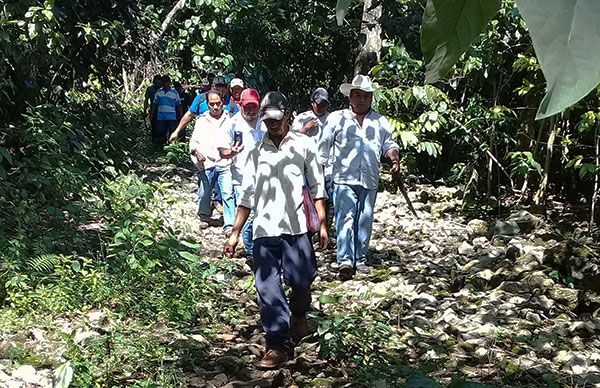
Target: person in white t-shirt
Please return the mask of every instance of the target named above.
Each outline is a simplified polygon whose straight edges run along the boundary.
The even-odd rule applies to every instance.
[[[209,107],[209,111],[198,118],[189,145],[192,160],[198,169],[198,214],[200,218],[200,228],[204,229],[211,226],[212,221],[211,198],[213,189],[217,186],[222,194],[224,230],[227,236],[230,233],[235,216],[235,205],[229,159],[221,158],[217,147],[223,142],[229,118],[229,113],[224,111],[222,99],[219,92],[212,90],[207,93],[207,103]]]
[[[226,158],[231,158],[231,169],[236,207],[241,197],[243,176],[253,174],[248,165],[250,152],[261,142],[266,131],[266,127],[262,120],[258,117],[260,98],[259,93],[254,89],[250,88],[242,91],[239,99],[240,113],[233,116],[229,123],[223,145],[219,148],[221,157]],[[253,245],[252,230],[252,226],[253,212],[252,211],[242,230],[242,237],[244,244],[245,252],[248,265],[252,266]]]

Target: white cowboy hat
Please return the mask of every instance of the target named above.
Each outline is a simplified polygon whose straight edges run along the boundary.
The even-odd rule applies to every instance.
[[[350,95],[351,90],[358,89],[367,92],[374,92],[371,81],[370,77],[358,74],[354,77],[351,83],[345,83],[340,86],[340,92],[346,96]]]

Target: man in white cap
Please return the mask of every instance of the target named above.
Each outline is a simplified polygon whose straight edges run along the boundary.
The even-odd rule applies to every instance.
[[[232,233],[224,247],[225,254],[232,255],[238,242],[239,234],[251,210],[255,211],[253,226],[254,248],[253,252],[255,281],[258,298],[261,321],[266,334],[266,353],[258,365],[263,368],[275,368],[286,362],[293,353],[294,343],[307,333],[306,314],[311,302],[311,285],[316,275],[316,259],[313,247],[307,233],[307,220],[304,207],[303,187],[305,182],[310,189],[320,219],[320,233],[319,248],[324,249],[328,242],[324,203],[325,193],[321,166],[319,165],[312,140],[289,130],[289,112],[287,100],[280,92],[268,92],[261,102],[260,115],[267,128],[264,138],[250,154],[251,174],[244,176],[243,188]],[[288,303],[281,280],[282,271],[284,280],[291,288]]]
[[[339,275],[341,280],[350,280],[356,271],[366,274],[369,270],[366,264],[368,247],[372,230],[373,214],[379,178],[381,154],[386,156],[392,161],[391,173],[399,172],[399,146],[393,141],[393,130],[388,120],[371,108],[373,89],[370,78],[363,75],[357,75],[350,84],[341,84],[340,91],[350,99],[350,108],[332,112],[329,116],[325,125],[319,146],[321,162],[332,161],[333,191],[337,237],[337,261],[339,265]]]
[[[237,105],[239,109],[240,105],[241,94],[245,87],[244,85],[244,81],[242,79],[238,78],[233,78],[230,83],[230,91],[231,97]]]

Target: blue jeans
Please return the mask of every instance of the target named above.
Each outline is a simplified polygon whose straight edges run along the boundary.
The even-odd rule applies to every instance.
[[[348,264],[355,266],[359,263],[365,263],[367,259],[367,252],[372,230],[375,199],[376,201],[377,190],[370,190],[358,185],[347,185],[334,183],[333,187],[334,195],[335,219],[337,235],[337,262],[340,264]]]
[[[234,199],[231,172],[229,166],[225,167],[216,166],[206,169],[197,172],[198,182],[198,214],[201,220],[205,221],[211,218],[212,213],[211,202],[212,191],[217,185],[222,193],[223,201],[223,209],[224,230],[228,231],[232,229],[235,216],[235,203]]]
[[[253,257],[253,236],[252,229],[254,214],[254,210],[251,210],[248,218],[243,227],[242,232],[242,239],[244,244],[245,252],[247,257]],[[234,190],[236,209],[239,202],[241,195],[242,190],[240,185],[234,185]]]
[[[291,315],[300,316],[306,313],[310,306],[311,300],[311,292],[310,287],[316,275],[317,269],[316,257],[311,242],[306,234],[300,235],[284,235],[276,237],[267,237],[259,238],[254,241],[254,266],[255,282],[258,298],[261,321],[266,334],[266,347],[286,351],[293,349],[290,332],[290,321]],[[291,287],[288,304],[281,280],[281,273],[282,269],[284,282]]]

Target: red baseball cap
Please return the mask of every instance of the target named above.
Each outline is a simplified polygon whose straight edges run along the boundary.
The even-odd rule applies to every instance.
[[[258,105],[260,104],[260,98],[259,94],[256,90],[251,88],[248,88],[243,90],[240,96],[240,105],[242,106],[246,105],[250,103],[254,103]]]

